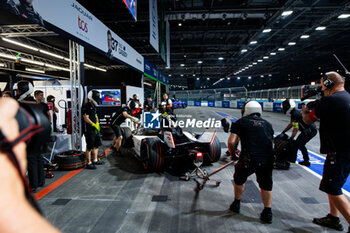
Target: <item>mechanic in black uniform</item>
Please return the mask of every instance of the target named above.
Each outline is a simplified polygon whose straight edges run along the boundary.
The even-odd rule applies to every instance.
[[[172,100],[168,98],[168,94],[167,93],[163,93],[163,102],[165,102],[168,109],[170,109],[172,111],[174,110]]]
[[[134,117],[132,113],[136,114],[137,110],[131,111],[131,109],[127,106],[123,106],[114,114],[110,123],[112,129],[115,135],[113,139],[113,141],[111,149],[115,151],[116,153],[120,155],[120,149],[123,137],[122,136],[120,125],[128,118],[132,121],[139,125],[141,124],[138,118]]]
[[[55,105],[55,97],[53,95],[49,95],[48,97],[47,95],[47,101],[48,103],[52,103],[53,105],[53,117],[52,121],[53,127],[53,132],[58,132],[57,127],[57,114],[59,111],[57,107]]]
[[[39,148],[34,148],[37,150],[33,151],[28,151],[27,156],[28,163],[27,165],[29,182],[33,192],[37,192],[36,191],[38,187],[42,187],[45,185],[45,181],[44,164],[43,159],[41,155],[41,147]],[[31,95],[33,91],[34,87],[33,86],[30,82],[26,81],[20,81],[14,85],[14,90],[16,94],[16,99],[20,102],[29,102],[36,103],[36,100]],[[46,109],[45,112],[46,114]]]
[[[240,213],[240,202],[244,189],[244,185],[247,179],[251,174],[255,173],[261,192],[262,200],[265,208],[263,210],[260,215],[261,222],[272,223],[272,213],[271,209],[272,201],[272,188],[273,184],[272,175],[274,158],[272,141],[274,132],[270,123],[261,118],[262,109],[260,104],[255,101],[248,101],[242,109],[242,118],[231,126],[231,133],[227,142],[231,155],[235,154],[238,143],[241,141],[241,153],[238,161],[235,166],[234,181],[234,191],[235,199],[230,206],[230,210],[237,213]]]
[[[327,155],[323,171],[323,175],[319,189],[328,194],[330,206],[330,212],[326,217],[320,218],[315,218],[313,222],[320,225],[332,228],[337,230],[342,231],[343,227],[339,219],[339,211],[350,225],[350,203],[344,195],[341,189],[349,176],[350,170],[350,145],[349,141],[350,137],[350,94],[344,88],[344,78],[336,72],[328,72],[321,80],[322,91],[324,96],[320,101],[315,104],[314,108],[310,111],[307,106],[303,107],[303,120],[309,124],[314,122],[320,118],[320,152]]]
[[[32,21],[37,24],[44,26],[44,23],[41,16],[34,10],[33,4],[33,0],[19,0],[20,2],[20,4],[18,8],[21,16]]]
[[[153,111],[155,107],[154,105],[154,101],[152,100],[150,95],[148,95],[146,101],[144,103],[144,111]]]
[[[138,98],[138,95],[136,94],[134,94],[132,99],[130,99],[127,106],[129,107],[132,112],[136,111],[138,112],[133,115],[133,116],[139,119],[140,121],[141,117],[141,111],[139,111],[141,107],[141,104]],[[134,122],[134,129],[138,128],[137,127],[136,122]]]
[[[82,111],[83,117],[85,124],[85,133],[84,133],[86,141],[86,150],[85,152],[88,164],[87,165],[87,169],[96,169],[96,165],[101,165],[104,163],[98,160],[98,152],[99,148],[102,144],[100,134],[99,135],[100,130],[100,126],[98,117],[96,113],[96,106],[101,103],[100,92],[95,90],[91,90],[88,94],[88,102],[82,107]],[[91,161],[91,150],[93,157],[93,161]]]
[[[302,152],[303,157],[303,161],[299,162],[299,164],[306,166],[310,166],[308,151],[305,145],[314,137],[316,136],[317,132],[316,125],[313,123],[309,125],[304,122],[302,118],[302,113],[298,110],[296,109],[296,105],[294,101],[289,99],[286,99],[286,100],[282,102],[282,106],[284,113],[291,116],[291,121],[283,131],[283,134],[290,130],[293,126],[293,130],[289,140],[293,140],[296,135],[300,129],[301,132],[297,138],[296,141],[297,148]]]

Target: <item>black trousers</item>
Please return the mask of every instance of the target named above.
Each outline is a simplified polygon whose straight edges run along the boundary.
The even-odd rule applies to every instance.
[[[298,136],[296,140],[296,144],[298,149],[301,150],[303,157],[304,161],[309,161],[309,157],[307,149],[305,145],[317,134],[317,130],[310,130],[310,131],[305,133],[303,132]]]
[[[39,186],[43,186],[45,184],[44,165],[43,159],[40,153],[33,153],[27,155],[28,165],[27,167],[28,171],[28,177],[31,188],[35,189],[39,187]]]

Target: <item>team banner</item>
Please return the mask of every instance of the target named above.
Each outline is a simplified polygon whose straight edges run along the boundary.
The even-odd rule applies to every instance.
[[[158,13],[157,0],[149,0],[149,9],[150,27],[150,43],[154,48],[158,53],[159,51],[159,40],[158,17]]]
[[[116,34],[112,31],[98,19],[75,0],[0,0],[0,7],[30,20],[40,25],[45,27],[50,24],[64,31],[74,37],[102,51],[110,58],[115,58],[129,65],[142,72],[144,68],[143,60],[143,56],[140,54]]]

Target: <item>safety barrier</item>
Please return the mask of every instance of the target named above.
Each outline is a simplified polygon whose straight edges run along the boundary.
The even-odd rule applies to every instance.
[[[187,106],[204,107],[208,107],[227,108],[242,109],[246,101],[245,100],[241,100],[221,101],[213,101],[215,100],[202,101],[198,100],[192,101],[183,100],[183,102],[187,104]],[[282,107],[282,102],[284,101],[279,101],[269,102],[266,100],[256,100],[261,106],[263,110],[263,111],[278,112],[282,113],[283,112]],[[295,101],[298,109],[301,109],[301,101]]]

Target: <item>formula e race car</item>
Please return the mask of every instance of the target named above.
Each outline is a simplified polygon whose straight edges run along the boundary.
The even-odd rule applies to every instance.
[[[123,137],[122,146],[125,148],[133,148],[135,155],[143,164],[144,168],[150,171],[162,171],[168,168],[177,160],[182,159],[187,159],[187,161],[194,161],[198,159],[198,157],[202,157],[203,164],[208,164],[219,161],[221,154],[221,147],[219,139],[216,135],[216,131],[213,132],[205,131],[201,134],[196,134],[184,131],[180,128],[146,129],[142,127],[139,128],[132,133],[130,128],[126,127],[122,127],[122,133]]]
[[[174,109],[182,108],[186,108],[187,107],[187,103],[183,101],[175,99],[172,99],[172,102]]]

